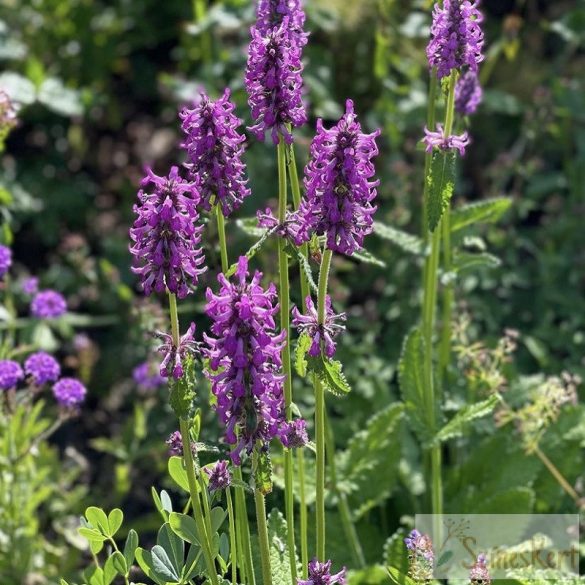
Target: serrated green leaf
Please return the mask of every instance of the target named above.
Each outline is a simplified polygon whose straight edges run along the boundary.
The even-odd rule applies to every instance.
[[[253,237],[259,238],[265,235],[267,231],[265,228],[258,227],[258,220],[256,216],[252,217],[237,219],[235,223],[237,227],[238,227],[247,234]]]
[[[436,443],[443,442],[454,437],[462,435],[467,427],[475,420],[486,416],[491,413],[500,402],[500,396],[496,394],[483,401],[471,405],[467,405],[457,412],[451,420],[444,426],[439,431],[436,435],[434,441]]]
[[[350,392],[351,388],[348,383],[343,372],[342,365],[339,361],[330,359],[322,355],[315,357],[307,355],[307,366],[308,370],[318,377],[321,382],[328,391],[337,396],[342,396]]]
[[[307,361],[306,356],[309,349],[312,343],[310,336],[306,333],[302,333],[299,337],[296,344],[295,353],[295,368],[298,375],[302,377],[306,377],[307,367]]]
[[[311,290],[314,294],[318,294],[318,289],[317,285],[314,280],[312,272],[308,259],[302,254],[300,250],[294,246],[290,246],[291,253],[297,258],[300,267],[304,274]]]
[[[493,268],[498,267],[501,263],[499,258],[491,254],[485,252],[481,253],[456,252],[454,256],[452,269],[457,272],[460,272],[467,269],[477,267],[486,267]]]
[[[438,151],[433,154],[428,176],[427,175],[428,199],[428,221],[429,231],[433,232],[437,227],[444,212],[448,207],[454,190],[455,176],[455,166],[456,154],[452,151]]]
[[[424,243],[420,238],[414,235],[387,225],[376,220],[373,225],[374,231],[378,236],[391,242],[404,251],[414,255],[422,255],[424,248]]]
[[[350,507],[353,511],[356,520],[388,497],[398,483],[398,468],[401,450],[399,432],[405,406],[401,403],[394,403],[372,417],[367,422],[364,429],[356,433],[349,442],[347,449],[338,455],[338,476],[343,479],[340,489],[349,494]]]
[[[170,514],[169,524],[174,533],[185,541],[191,544],[199,546],[200,540],[199,542],[197,527],[195,520],[190,516],[174,512]]]
[[[378,258],[366,249],[363,248],[353,253],[352,257],[358,260],[363,263],[375,265],[381,267],[386,267],[386,263]]]
[[[398,569],[394,567],[388,567],[388,574],[392,582],[397,585],[417,585],[416,582],[407,575],[403,573]]]
[[[424,381],[424,359],[425,343],[419,328],[413,328],[404,340],[402,351],[398,366],[398,372],[399,384],[403,400],[405,404],[411,426],[423,442],[427,441],[431,434],[429,426],[425,418]]]
[[[498,221],[506,211],[511,207],[512,199],[504,197],[499,197],[476,202],[465,205],[452,210],[450,217],[450,224],[451,232],[455,232],[475,223],[492,223]]]
[[[112,537],[117,533],[121,526],[123,522],[123,518],[124,518],[122,510],[115,508],[108,514],[108,518],[109,536]]]
[[[394,567],[404,574],[408,572],[409,563],[407,551],[404,541],[407,531],[401,528],[389,538],[387,540],[384,545],[384,564],[389,567]]]
[[[184,372],[182,377],[178,380],[172,380],[170,384],[170,404],[178,418],[189,419],[192,409],[195,396],[196,379],[195,362],[193,356],[189,355],[183,361],[183,368]]]
[[[481,514],[528,514],[532,512],[535,499],[535,495],[532,489],[525,487],[519,487],[512,489],[496,493],[482,502],[478,501],[474,513]]]
[[[183,459],[177,456],[169,457],[168,464],[168,470],[169,474],[176,484],[185,491],[189,494],[189,485],[186,471],[183,464]]]
[[[254,477],[255,489],[264,495],[271,493],[273,485],[272,476],[272,466],[268,452],[260,452],[257,457],[256,462],[256,466],[254,470]]]
[[[135,558],[135,553],[139,543],[139,538],[137,533],[134,529],[130,529],[125,542],[123,553],[127,567],[129,568],[133,565]]]
[[[270,562],[273,585],[289,585],[291,572],[287,540],[287,524],[281,512],[277,509],[273,509],[268,516],[267,521],[268,532],[270,551]]]
[[[260,250],[261,248],[267,240],[271,232],[269,231],[263,230],[261,237],[251,246],[245,254],[245,257],[249,260],[253,258]],[[225,275],[228,278],[234,275],[237,269],[238,263],[233,263],[226,272]]]

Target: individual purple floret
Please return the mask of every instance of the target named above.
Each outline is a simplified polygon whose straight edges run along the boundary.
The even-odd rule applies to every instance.
[[[39,386],[49,382],[53,382],[57,381],[61,374],[61,369],[57,360],[47,353],[41,351],[30,355],[26,360],[24,366],[25,373],[32,378],[35,384]]]
[[[481,12],[477,9],[477,2],[473,0],[444,0],[435,4],[431,28],[431,37],[426,50],[429,64],[431,68],[436,67],[439,80],[449,75],[453,69],[460,69],[466,66],[473,71],[477,71],[478,65],[484,58],[482,53],[483,41],[483,34],[480,25],[483,19]]]
[[[36,317],[42,319],[48,319],[60,317],[67,311],[67,304],[65,298],[58,292],[51,290],[44,290],[37,293],[33,298],[31,305],[31,313]]]
[[[471,585],[491,585],[491,579],[488,568],[487,559],[484,554],[480,554],[477,558],[476,562],[471,568],[469,576]]]
[[[155,367],[154,368],[152,363],[147,361],[140,364],[133,369],[132,375],[135,382],[142,390],[154,390],[166,384],[166,380]]]
[[[158,177],[149,167],[138,194],[138,204],[134,205],[135,221],[130,231],[130,237],[133,243],[130,248],[133,258],[133,271],[140,276],[145,295],[150,295],[154,290],[158,293],[164,292],[166,287],[180,298],[186,297],[198,283],[199,276],[207,269],[202,266],[204,259],[203,252],[200,246],[202,226],[195,225],[199,217],[196,208],[199,198],[195,184],[184,180],[179,175],[178,168],[173,166],[168,177]]]
[[[210,367],[207,373],[212,385],[212,391],[217,400],[216,408],[221,422],[225,425],[225,437],[227,442],[234,446],[230,455],[234,465],[240,465],[242,450],[250,454],[258,442],[265,445],[277,435],[283,422],[284,403],[280,353],[285,342],[285,330],[276,336],[274,315],[278,310],[275,285],[271,284],[265,291],[260,284],[262,274],[257,271],[249,282],[248,261],[246,257],[240,257],[232,283],[223,274],[219,274],[220,291],[215,295],[210,288],[206,292],[206,313],[212,320],[211,332],[214,337],[204,335]]]
[[[211,492],[213,492],[226,489],[231,483],[231,476],[228,467],[228,461],[222,460],[215,463],[215,464],[212,468],[206,467],[204,469],[205,473],[209,476],[209,481],[208,485]]]
[[[445,137],[443,127],[441,124],[437,124],[437,131],[430,131],[426,126],[424,129],[425,135],[422,140],[426,146],[425,151],[430,154],[434,148],[437,148],[444,151],[453,149],[457,149],[462,157],[465,153],[465,149],[470,142],[467,131],[460,135],[452,135]]]
[[[221,206],[224,217],[228,216],[241,205],[245,197],[251,193],[247,185],[246,170],[242,158],[244,151],[245,136],[237,132],[241,122],[233,113],[235,106],[230,99],[230,90],[226,89],[222,97],[213,102],[206,94],[202,94],[200,102],[192,109],[184,108],[180,113],[182,129],[186,136],[181,146],[186,150],[188,157],[187,169],[190,177],[197,186],[201,198],[199,206],[207,211],[211,209],[211,200],[214,195]]]
[[[370,181],[376,171],[371,159],[379,153],[375,141],[380,131],[369,134],[363,133],[351,100],[347,100],[345,113],[336,126],[329,130],[324,129],[322,120],[317,121],[317,133],[311,145],[310,160],[305,169],[306,196],[301,203],[298,213],[301,223],[297,244],[308,241],[313,233],[326,236],[326,247],[331,250],[350,255],[362,247],[364,238],[373,228],[373,215],[376,209],[372,204],[376,194],[377,181]]]
[[[483,94],[477,73],[471,70],[469,70],[458,79],[455,90],[455,110],[462,115],[470,115],[474,113],[481,102]]]
[[[22,291],[25,295],[29,296],[33,296],[38,292],[39,280],[37,277],[27,277],[22,283]]]
[[[305,446],[308,444],[309,440],[308,434],[306,428],[306,421],[303,419],[297,419],[283,424],[280,431],[280,437],[281,441],[285,447],[290,449],[295,448],[300,448]]]
[[[182,437],[180,431],[175,431],[167,438],[166,443],[168,446],[168,451],[170,456],[183,456],[183,450]]]
[[[7,273],[10,268],[12,264],[12,253],[11,249],[3,245],[0,245],[0,279]]]
[[[297,585],[346,585],[346,569],[344,566],[341,571],[335,574],[331,575],[331,560],[324,562],[320,562],[315,558],[308,563],[308,580],[297,579]]]
[[[256,26],[259,32],[263,35],[267,35],[275,27],[279,27],[286,17],[289,23],[288,32],[294,42],[301,46],[307,44],[307,33],[304,32],[304,27],[306,16],[301,4],[301,0],[258,0]]]
[[[252,118],[256,123],[248,129],[260,140],[264,140],[266,131],[270,131],[274,145],[279,143],[279,133],[289,145],[293,142],[293,137],[286,126],[299,127],[308,119],[302,99],[302,69],[300,45],[292,40],[289,34],[289,18],[285,17],[281,25],[273,28],[264,34],[256,27],[252,27],[251,32],[252,38],[249,48],[245,82]]]
[[[191,323],[187,331],[180,339],[178,348],[175,347],[172,335],[165,333],[157,332],[156,336],[160,338],[163,342],[156,351],[165,355],[160,365],[160,375],[165,378],[171,376],[178,381],[183,375],[184,371],[182,362],[189,354],[194,355],[198,350],[198,343],[194,340],[195,330],[195,323]]]
[[[5,390],[9,390],[13,388],[23,379],[24,375],[22,368],[17,362],[10,360],[0,360],[0,389]]]
[[[325,321],[321,326],[318,322],[318,313],[310,294],[305,299],[307,314],[302,314],[297,307],[293,307],[292,312],[293,319],[292,324],[298,329],[299,333],[308,335],[312,342],[307,354],[311,356],[316,357],[320,355],[323,348],[326,357],[331,358],[335,354],[336,348],[335,337],[346,328],[336,321],[345,321],[346,317],[345,313],[336,314],[333,310],[330,296],[326,294],[326,304]]]
[[[84,385],[79,380],[72,378],[61,378],[53,387],[53,393],[60,406],[71,409],[76,407],[84,401],[87,391]]]
[[[277,217],[273,213],[270,208],[266,208],[265,212],[257,211],[258,227],[266,229],[270,232],[274,233],[279,236],[293,241],[293,242],[297,240],[300,227],[299,215],[287,211],[286,213],[284,222],[280,223]]]
[[[426,582],[432,578],[434,563],[434,554],[432,542],[429,536],[421,533],[414,528],[404,540],[408,552],[409,564],[409,576],[416,582]]]

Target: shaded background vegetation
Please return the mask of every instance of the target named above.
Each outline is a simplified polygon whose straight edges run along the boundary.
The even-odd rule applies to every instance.
[[[75,354],[91,390],[83,416],[60,431],[54,439],[59,446],[71,445],[89,462],[85,474],[92,500],[103,506],[124,505],[135,526],[152,524],[149,485],[159,483],[166,464],[163,440],[173,428],[173,418],[165,405],[165,390],[149,395],[136,391],[131,369],[148,355],[153,345],[146,332],[165,323],[161,308],[142,299],[129,268],[128,233],[137,186],[146,163],[163,173],[182,160],[177,109],[194,98],[201,87],[213,94],[231,86],[241,118],[250,123],[242,81],[253,8],[248,0],[213,1],[205,20],[196,24],[189,1],[4,0],[0,8],[0,85],[22,103],[19,127],[11,134],[0,168],[3,241],[12,242],[19,273],[39,273],[44,283],[65,292],[75,316],[59,329],[36,331],[43,344]],[[585,6],[582,1],[484,0],[487,58],[481,70],[486,99],[471,122],[472,145],[462,163],[454,205],[506,194],[513,199],[512,208],[499,223],[467,234],[469,249],[485,246],[502,261],[499,267],[463,273],[457,282],[459,309],[472,315],[471,334],[493,344],[507,327],[522,333],[515,362],[508,367],[515,372],[555,374],[565,369],[585,375],[585,250],[583,235],[585,168]],[[347,96],[353,98],[366,127],[383,129],[376,166],[380,180],[377,220],[414,233],[420,232],[422,157],[419,141],[426,112],[427,66],[424,52],[430,19],[428,2],[387,0],[306,0],[310,41],[305,54],[305,81],[312,119],[297,135],[297,161],[305,161],[316,118],[336,119]],[[333,407],[336,443],[341,447],[396,395],[396,364],[404,334],[418,317],[420,262],[374,234],[367,239],[367,248],[385,267],[338,258],[331,294],[348,313],[348,330],[340,349],[354,393]],[[365,505],[360,532],[370,561],[380,557],[383,542],[425,488],[413,440],[405,435],[403,466],[383,497],[351,502],[356,508]],[[247,217],[276,199],[276,172],[273,148],[250,139],[246,157],[253,193],[237,217]],[[545,482],[531,506],[549,511],[566,509],[567,502],[537,467],[517,483]],[[204,240],[209,268],[204,284],[213,285],[220,262],[212,225]],[[234,226],[228,232],[231,257],[247,249],[253,240]],[[579,472],[579,441],[559,463],[574,482]],[[195,295],[184,307],[183,320],[194,319],[203,327],[202,295]],[[260,262],[268,277],[276,274],[275,254],[266,253]],[[310,413],[312,394],[299,387],[300,403]],[[219,431],[211,413],[205,431],[213,438]],[[497,435],[495,440],[511,448],[512,439]],[[476,470],[469,471],[474,483],[483,483]],[[78,348],[80,331],[86,335],[82,350]],[[207,390],[202,384],[201,401],[205,403]],[[342,545],[336,555],[345,562]]]

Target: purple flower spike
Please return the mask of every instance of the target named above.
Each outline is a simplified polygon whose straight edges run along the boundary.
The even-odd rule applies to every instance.
[[[480,25],[483,19],[482,13],[478,10],[476,1],[462,0],[443,0],[442,4],[438,2],[434,6],[431,30],[431,37],[426,50],[430,68],[437,67],[437,74],[439,79],[449,76],[452,70],[467,66],[476,73],[479,64],[483,59],[482,49],[484,40]]]
[[[83,402],[87,393],[85,386],[79,381],[73,378],[61,378],[53,387],[53,393],[60,406],[70,409],[73,409]]]
[[[61,374],[61,369],[59,363],[50,354],[43,352],[37,352],[29,356],[25,362],[24,367],[25,373],[33,379],[35,384],[40,386],[48,382],[56,382]]]
[[[10,360],[0,360],[0,390],[9,390],[13,388],[23,379],[24,375],[22,368],[17,362]]]
[[[42,319],[48,319],[60,317],[67,311],[67,306],[65,298],[58,292],[51,290],[45,290],[37,293],[34,297],[31,304],[31,313],[36,317]]]
[[[168,177],[158,177],[149,168],[138,193],[138,203],[134,207],[136,218],[133,226],[130,230],[130,237],[133,243],[129,249],[133,256],[133,271],[140,276],[145,294],[150,295],[154,290],[158,293],[164,292],[166,287],[180,299],[186,297],[198,283],[199,276],[207,269],[201,266],[205,260],[200,246],[202,226],[195,225],[199,217],[196,208],[199,198],[195,185],[182,179],[179,175],[177,167],[172,167]]]
[[[211,332],[214,337],[204,335],[207,346],[206,353],[210,360],[210,370],[207,374],[217,401],[216,407],[221,423],[225,425],[225,439],[230,445],[235,445],[230,455],[234,465],[241,465],[241,453],[245,450],[249,455],[258,442],[265,445],[278,434],[283,422],[284,400],[280,353],[285,342],[285,330],[276,336],[274,316],[278,309],[275,286],[271,284],[265,291],[260,284],[262,274],[257,271],[249,282],[248,261],[246,257],[240,257],[232,283],[222,273],[217,277],[221,287],[217,295],[208,288],[206,292],[206,313],[212,320]]]
[[[316,559],[312,559],[308,565],[308,579],[306,580],[297,579],[297,585],[346,585],[346,569],[344,566],[339,573],[331,575],[331,560],[321,563]]]
[[[373,230],[373,215],[376,209],[372,204],[376,194],[377,181],[370,181],[375,172],[372,158],[378,154],[375,138],[380,134],[379,130],[371,134],[364,134],[354,112],[352,100],[347,100],[345,116],[330,130],[325,130],[321,119],[317,123],[317,133],[311,145],[310,160],[305,170],[306,197],[301,203],[298,213],[301,224],[296,244],[308,241],[314,233],[326,236],[326,247],[331,250],[350,255],[362,247],[364,238]]]
[[[296,419],[286,423],[281,428],[280,435],[281,441],[285,447],[290,449],[295,448],[300,448],[305,446],[308,444],[309,440],[308,434],[306,430],[306,421],[303,419]]]
[[[280,26],[272,28],[263,34],[257,27],[252,27],[245,80],[246,89],[248,94],[248,101],[255,124],[248,129],[262,142],[267,131],[271,131],[271,135],[274,145],[279,143],[279,133],[289,145],[293,142],[293,137],[287,128],[288,124],[296,128],[306,123],[307,115],[302,99],[302,69],[300,45],[291,39],[289,32],[289,18],[285,17]]]
[[[462,157],[465,153],[465,149],[469,144],[469,137],[467,131],[460,135],[452,135],[445,137],[443,127],[441,124],[437,124],[437,131],[430,131],[426,126],[424,129],[425,135],[422,140],[426,146],[425,151],[428,153],[432,152],[434,148],[437,148],[444,151],[453,149],[457,149]]]
[[[201,197],[199,206],[208,212],[211,208],[211,199],[214,195],[221,206],[223,215],[227,217],[237,208],[250,193],[247,183],[245,166],[241,159],[244,152],[245,137],[237,131],[241,122],[233,113],[235,106],[230,99],[230,90],[226,89],[222,97],[213,102],[203,93],[198,104],[192,109],[184,108],[180,113],[182,129],[186,136],[182,146],[186,151],[189,161],[186,165],[190,177],[196,184]]]
[[[0,245],[0,279],[7,273],[10,268],[12,264],[12,253],[11,249],[3,245]]]
[[[306,315],[302,314],[297,307],[293,307],[292,312],[293,319],[292,324],[298,329],[301,334],[306,333],[312,341],[308,354],[314,357],[320,356],[323,347],[325,355],[330,358],[335,354],[336,348],[335,337],[346,328],[336,321],[345,321],[346,317],[345,313],[337,314],[333,311],[330,296],[326,295],[326,304],[325,321],[323,325],[318,324],[318,313],[310,294],[305,300],[307,311]]]
[[[485,555],[479,554],[476,561],[472,567],[469,574],[471,585],[491,585],[491,578],[489,573],[487,559]]]
[[[432,579],[434,564],[434,554],[432,542],[429,536],[421,533],[414,528],[404,540],[408,552],[409,566],[409,576],[416,582],[424,583]]]
[[[275,27],[279,27],[286,17],[289,23],[288,33],[296,44],[303,47],[307,42],[307,33],[304,32],[304,26],[306,17],[301,5],[301,0],[258,0],[256,27],[262,35],[266,35]]]
[[[231,482],[231,476],[228,467],[228,461],[222,460],[215,463],[215,464],[212,468],[206,467],[204,469],[205,473],[209,476],[209,490],[212,492],[223,490],[230,486]]]
[[[287,211],[286,213],[284,222],[280,224],[278,219],[268,207],[264,212],[260,211],[257,211],[258,227],[267,229],[269,232],[274,233],[279,236],[293,241],[293,242],[297,240],[299,236],[300,223],[298,215]]]
[[[173,340],[172,335],[166,333],[158,332],[156,334],[163,342],[157,351],[165,355],[160,365],[160,376],[167,378],[170,376],[177,380],[183,376],[184,372],[182,361],[190,354],[196,354],[198,350],[198,343],[194,340],[195,330],[195,324],[192,323],[187,331],[180,339],[178,348],[175,347]]]
[[[160,372],[154,368],[150,362],[147,361],[140,364],[133,369],[132,375],[135,382],[142,390],[154,390],[166,384],[166,379],[160,375]]]
[[[470,70],[458,79],[455,90],[455,110],[462,115],[470,115],[474,113],[482,100],[483,94],[481,86],[476,72]]]
[[[33,296],[38,292],[39,280],[37,277],[28,277],[23,281],[22,286],[22,291],[25,295],[29,296]]]

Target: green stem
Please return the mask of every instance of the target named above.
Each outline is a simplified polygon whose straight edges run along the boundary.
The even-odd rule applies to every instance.
[[[198,479],[201,496],[203,501],[203,505],[204,517],[207,531],[211,539],[212,535],[211,514],[208,493],[206,484],[204,479],[200,470],[197,456],[193,459],[196,466],[196,474]]]
[[[365,567],[365,559],[359,538],[352,519],[351,514],[345,493],[340,492],[338,488],[335,460],[335,442],[333,432],[333,428],[326,413],[326,428],[327,432],[326,439],[326,447],[328,459],[330,463],[330,473],[332,490],[336,493],[338,500],[338,510],[341,517],[343,527],[346,539],[351,544],[354,560],[359,568]]]
[[[439,351],[439,375],[440,387],[442,388],[448,366],[450,361],[451,349],[452,325],[452,310],[454,299],[454,285],[451,281],[444,286],[443,295],[442,327]],[[450,219],[450,204],[443,214],[442,223],[443,251],[443,272],[446,274],[450,272],[452,268],[451,232]],[[455,89],[457,80],[457,71],[453,69],[449,81],[449,89],[447,101],[444,135],[449,136],[453,130],[454,116]]]
[[[236,510],[236,522],[241,541],[241,548],[244,561],[244,566],[246,578],[244,582],[248,585],[255,585],[255,575],[252,554],[250,533],[247,509],[245,495],[243,488],[236,488],[235,498]],[[240,482],[244,482],[240,466],[234,468],[234,478]]]
[[[436,98],[438,82],[437,74],[435,67],[431,72],[428,100],[427,117],[427,128],[431,131],[435,129],[436,119]],[[424,174],[425,180],[423,193],[422,212],[422,233],[424,241],[428,242],[428,212],[426,203],[428,186],[427,185],[427,178],[432,160],[432,152],[425,153],[424,168]]]
[[[225,219],[221,207],[221,206],[218,202],[215,207],[217,224],[218,233],[219,237],[220,249],[222,272],[226,273],[229,267],[228,257],[227,252],[227,248],[225,226]]]
[[[255,489],[254,492],[256,512],[258,531],[259,543],[263,580],[263,585],[272,585],[272,580],[270,560],[269,542],[266,518],[265,505],[265,500],[264,496],[259,490]]]
[[[316,557],[321,560],[325,559],[325,540],[326,536],[325,519],[325,507],[324,503],[325,493],[325,402],[323,385],[316,375],[314,375],[315,404],[316,402],[315,417],[316,455],[316,525],[317,545]],[[332,256],[332,250],[324,249],[320,269],[318,287],[318,322],[321,326],[325,321],[327,285]]]
[[[228,512],[228,517],[230,537],[230,555],[231,571],[232,585],[236,585],[237,581],[237,571],[236,560],[237,556],[236,539],[236,533],[231,492],[229,485],[226,489],[226,493]]]
[[[193,513],[207,569],[208,576],[212,585],[218,585],[217,574],[211,551],[210,542],[210,536],[207,532],[197,486],[192,455],[188,421],[182,418],[180,419],[180,429],[183,446],[183,454],[191,499],[193,506]]]
[[[292,420],[292,374],[290,348],[290,322],[289,273],[288,256],[285,249],[286,243],[283,237],[278,239],[279,279],[279,299],[280,325],[281,331],[286,331],[286,337],[287,341],[284,345],[281,354],[284,376],[285,420]],[[287,536],[292,584],[296,584],[297,579],[294,522],[293,465],[293,450],[284,448],[285,499],[285,510],[288,529]],[[285,219],[287,203],[286,158],[286,145],[281,135],[277,149],[278,167],[279,202],[278,207],[278,217],[279,223],[283,223]]]
[[[300,500],[300,524],[301,548],[302,578],[306,580],[308,577],[308,564],[309,560],[308,555],[308,515],[306,499],[305,467],[304,460],[304,448],[299,448],[297,452],[299,474]]]

